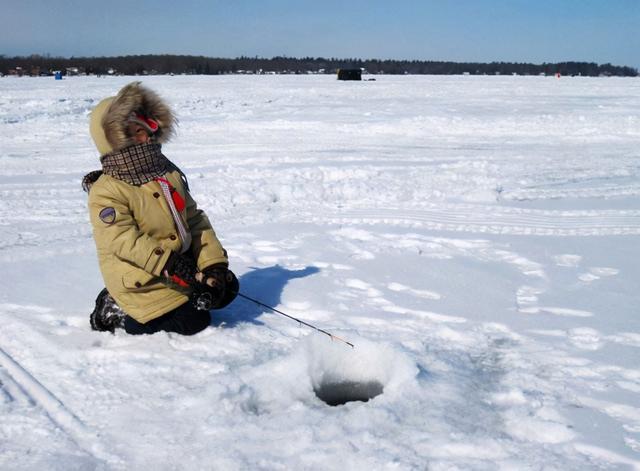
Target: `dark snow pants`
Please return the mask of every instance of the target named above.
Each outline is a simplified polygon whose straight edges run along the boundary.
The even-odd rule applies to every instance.
[[[210,325],[211,319],[209,311],[197,310],[189,301],[175,309],[163,315],[144,324],[138,322],[128,315],[125,317],[124,326],[126,332],[133,335],[152,334],[160,331],[173,332],[185,335],[193,335],[203,330]]]

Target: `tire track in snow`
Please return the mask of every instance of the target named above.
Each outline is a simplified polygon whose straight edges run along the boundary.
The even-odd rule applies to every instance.
[[[0,390],[6,397],[9,401],[15,402],[21,405],[34,405],[34,404],[30,397],[22,390],[17,382],[8,374],[4,368],[0,368]]]
[[[525,188],[502,192],[502,198],[509,200],[525,201],[538,200],[568,198],[595,198],[628,197],[640,195],[640,185],[608,185],[586,188],[557,188],[553,189],[535,188]]]
[[[28,183],[6,184],[0,191],[0,261],[9,262],[23,259],[42,258],[42,250],[34,251],[34,247],[42,249],[55,247],[56,251],[76,247],[78,240],[90,239],[91,234],[86,205],[86,195],[80,190],[79,185],[68,182],[59,183]]]
[[[115,465],[120,464],[121,460],[117,457],[105,451],[101,445],[97,434],[92,431],[50,391],[24,368],[9,354],[0,347],[0,381],[8,386],[5,390],[13,397],[23,403],[30,403],[41,407],[53,423],[61,429],[81,448],[90,455],[99,460]]]
[[[91,228],[87,226],[81,226],[70,230],[63,228],[48,228],[48,231],[40,234],[29,231],[3,231],[0,227],[0,252],[12,249],[28,247],[40,247],[58,244],[66,245],[67,247],[71,247],[79,241],[85,239],[90,239],[92,234]]]
[[[320,216],[310,215],[309,220],[315,223],[326,223],[356,225],[358,224],[373,225],[377,224],[418,227],[434,230],[477,233],[520,235],[555,236],[589,236],[640,235],[640,211],[595,210],[581,211],[559,211],[527,210],[515,208],[496,208],[484,206],[454,205],[434,206],[419,210],[397,209],[391,208],[347,210],[338,214],[328,214]]]
[[[67,217],[83,210],[86,212],[86,195],[80,188],[79,183],[73,186],[64,182],[40,183],[35,182],[14,184],[8,183],[4,184],[0,190],[0,209],[1,221],[26,219],[30,220],[37,216],[51,217],[52,216]]]

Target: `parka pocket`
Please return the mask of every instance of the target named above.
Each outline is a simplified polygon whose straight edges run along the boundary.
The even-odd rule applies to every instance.
[[[129,290],[133,290],[145,287],[147,285],[157,278],[157,277],[141,269],[136,268],[126,272],[122,276],[122,282],[124,287]]]

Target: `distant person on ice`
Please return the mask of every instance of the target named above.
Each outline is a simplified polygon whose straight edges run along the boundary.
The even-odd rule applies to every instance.
[[[117,96],[103,99],[91,113],[90,133],[101,156],[102,170],[91,172],[83,178],[83,187],[89,194],[89,210],[100,267],[106,287],[98,296],[89,322],[94,330],[112,332],[120,326],[129,334],[150,334],[161,331],[192,335],[206,328],[210,323],[210,309],[219,309],[233,301],[239,290],[238,280],[228,268],[228,258],[207,217],[196,205],[190,194],[186,177],[161,151],[161,145],[174,135],[176,121],[171,110],[156,93],[135,81],[121,89]]]

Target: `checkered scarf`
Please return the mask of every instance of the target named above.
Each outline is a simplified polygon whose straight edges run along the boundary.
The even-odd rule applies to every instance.
[[[130,146],[118,151],[107,154],[101,157],[102,171],[109,176],[133,185],[139,186],[164,175],[169,171],[173,169],[173,165],[161,152],[161,145],[153,143],[149,144],[142,144]]]
[[[139,186],[164,175],[169,172],[177,169],[188,192],[189,187],[186,177],[180,169],[161,153],[161,145],[154,143],[150,144],[140,144],[128,147],[118,151],[107,154],[101,157],[102,169],[90,172],[82,179],[82,187],[87,192],[103,173],[130,184]]]

